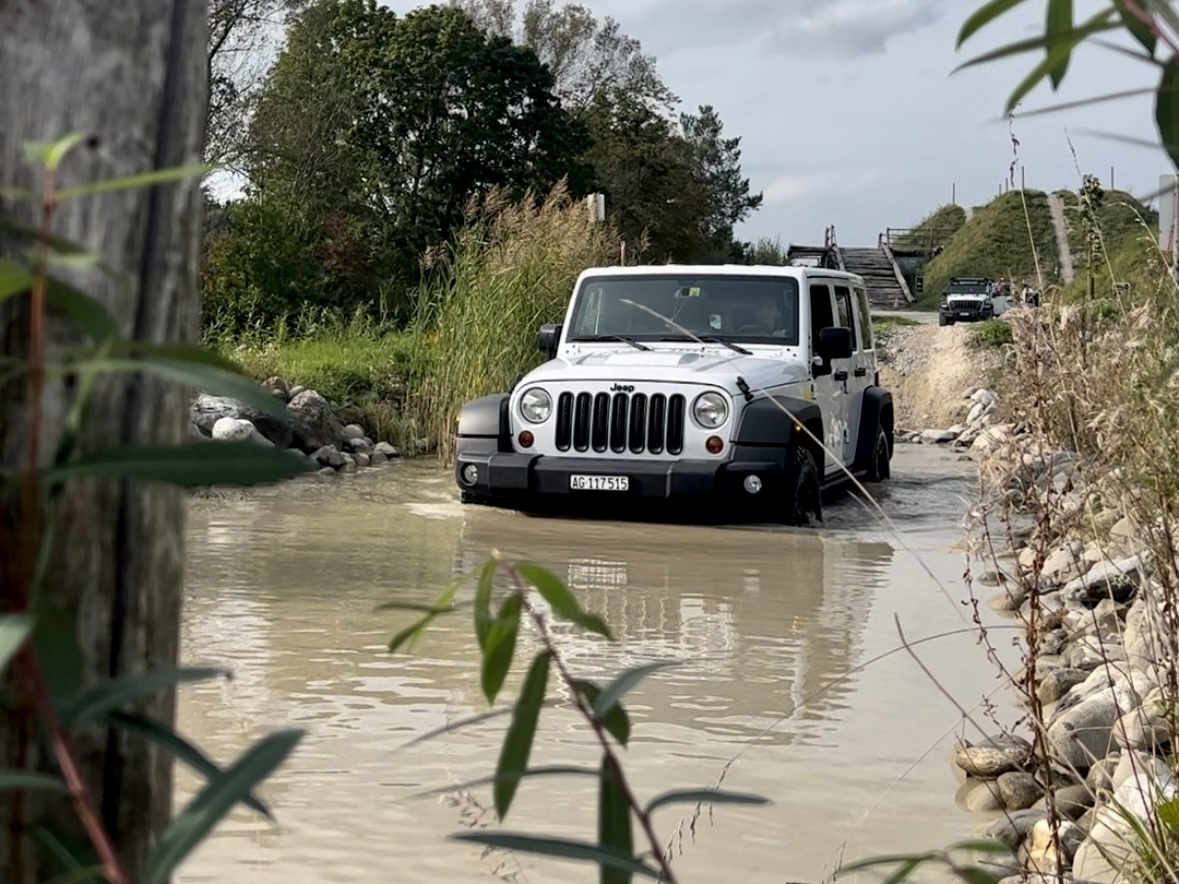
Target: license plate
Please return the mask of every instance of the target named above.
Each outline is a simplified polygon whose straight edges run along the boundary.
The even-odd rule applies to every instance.
[[[968,317],[972,315],[971,312],[967,311],[961,311],[960,314],[961,317]]]
[[[629,487],[629,478],[625,476],[587,475],[571,475],[570,480],[570,490],[619,491],[627,491]]]

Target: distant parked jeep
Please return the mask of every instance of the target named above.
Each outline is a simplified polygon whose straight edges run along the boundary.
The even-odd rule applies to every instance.
[[[956,277],[951,280],[944,293],[939,313],[939,326],[953,325],[957,322],[975,322],[993,318],[997,313],[995,302],[995,282],[988,277]]]
[[[799,525],[822,519],[822,490],[846,480],[848,472],[873,483],[888,478],[893,450],[894,414],[891,394],[880,386],[864,281],[858,275],[814,267],[631,266],[588,269],[578,278],[563,324],[540,328],[539,344],[549,360],[521,378],[510,392],[477,399],[463,407],[457,427],[455,475],[464,502],[537,510],[568,511],[591,503],[616,515],[629,514],[638,502],[704,503],[708,509]]]

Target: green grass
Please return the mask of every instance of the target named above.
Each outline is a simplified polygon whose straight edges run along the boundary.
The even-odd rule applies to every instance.
[[[1013,335],[1010,323],[997,319],[991,319],[972,325],[969,333],[968,342],[970,346],[981,348],[990,347],[1000,347],[1013,343]]]
[[[925,248],[943,246],[966,224],[966,214],[964,209],[959,205],[947,204],[936,209],[914,226],[909,233],[894,240],[893,247],[897,249],[916,248]]]
[[[872,322],[874,336],[878,339],[886,337],[900,328],[915,326],[921,324],[916,321],[907,317],[882,315],[873,315]]]
[[[292,387],[298,385],[314,390],[336,405],[338,417],[345,423],[355,422],[363,426],[374,440],[391,442],[404,452],[416,451],[420,433],[405,403],[405,379],[414,373],[413,363],[419,344],[407,333],[364,332],[345,320],[314,337],[295,339],[277,336],[266,343],[256,340],[235,344],[216,342],[217,349],[259,382],[276,376]]]
[[[447,249],[437,256],[430,282],[422,289],[415,334],[419,346],[414,359],[415,372],[409,379],[407,398],[425,434],[436,443],[441,457],[449,456],[455,423],[463,403],[480,396],[508,390],[519,376],[543,361],[535,343],[540,325],[562,320],[577,275],[588,267],[609,264],[616,241],[608,227],[590,220],[582,205],[557,188],[544,202],[527,201],[513,206],[493,195]]]
[[[1096,214],[1104,247],[1111,255],[1131,245],[1141,237],[1144,229],[1154,229],[1157,233],[1158,213],[1143,204],[1130,194],[1123,191],[1114,190],[1104,192],[1104,198]],[[1065,203],[1065,213],[1069,242],[1075,268],[1079,274],[1086,264],[1086,247],[1085,226],[1083,222],[1078,194],[1067,191],[1059,191]],[[1104,263],[1104,257],[1099,254],[1095,257],[1098,264]]]
[[[1022,195],[1028,204],[1026,216],[1021,192],[1013,191],[998,197],[987,205],[976,210],[971,224],[963,226],[947,243],[941,253],[927,263],[924,270],[924,290],[915,306],[919,309],[935,309],[951,277],[981,276],[1035,280],[1036,276],[1036,255],[1046,283],[1055,283],[1059,277],[1059,256],[1047,196],[1044,192],[1028,190]]]

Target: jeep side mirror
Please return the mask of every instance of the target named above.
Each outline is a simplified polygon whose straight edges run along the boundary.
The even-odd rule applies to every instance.
[[[833,327],[820,329],[817,353],[827,365],[833,360],[852,358],[853,352],[852,330],[846,327]]]
[[[540,327],[538,339],[538,349],[546,355],[547,359],[555,359],[558,347],[562,331],[562,325],[558,324],[547,324]]]

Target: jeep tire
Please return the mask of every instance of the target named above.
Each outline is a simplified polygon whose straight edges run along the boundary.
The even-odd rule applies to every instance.
[[[822,522],[821,482],[813,456],[809,449],[803,445],[797,445],[790,459],[791,468],[788,472],[784,511],[784,520],[787,525],[803,527],[809,525],[813,521]]]
[[[889,479],[891,475],[890,459],[891,453],[888,437],[883,427],[878,424],[872,453],[865,479],[868,483],[878,483]]]
[[[952,321],[947,318],[944,314],[939,314],[938,321],[939,326],[943,326],[953,325]]]

